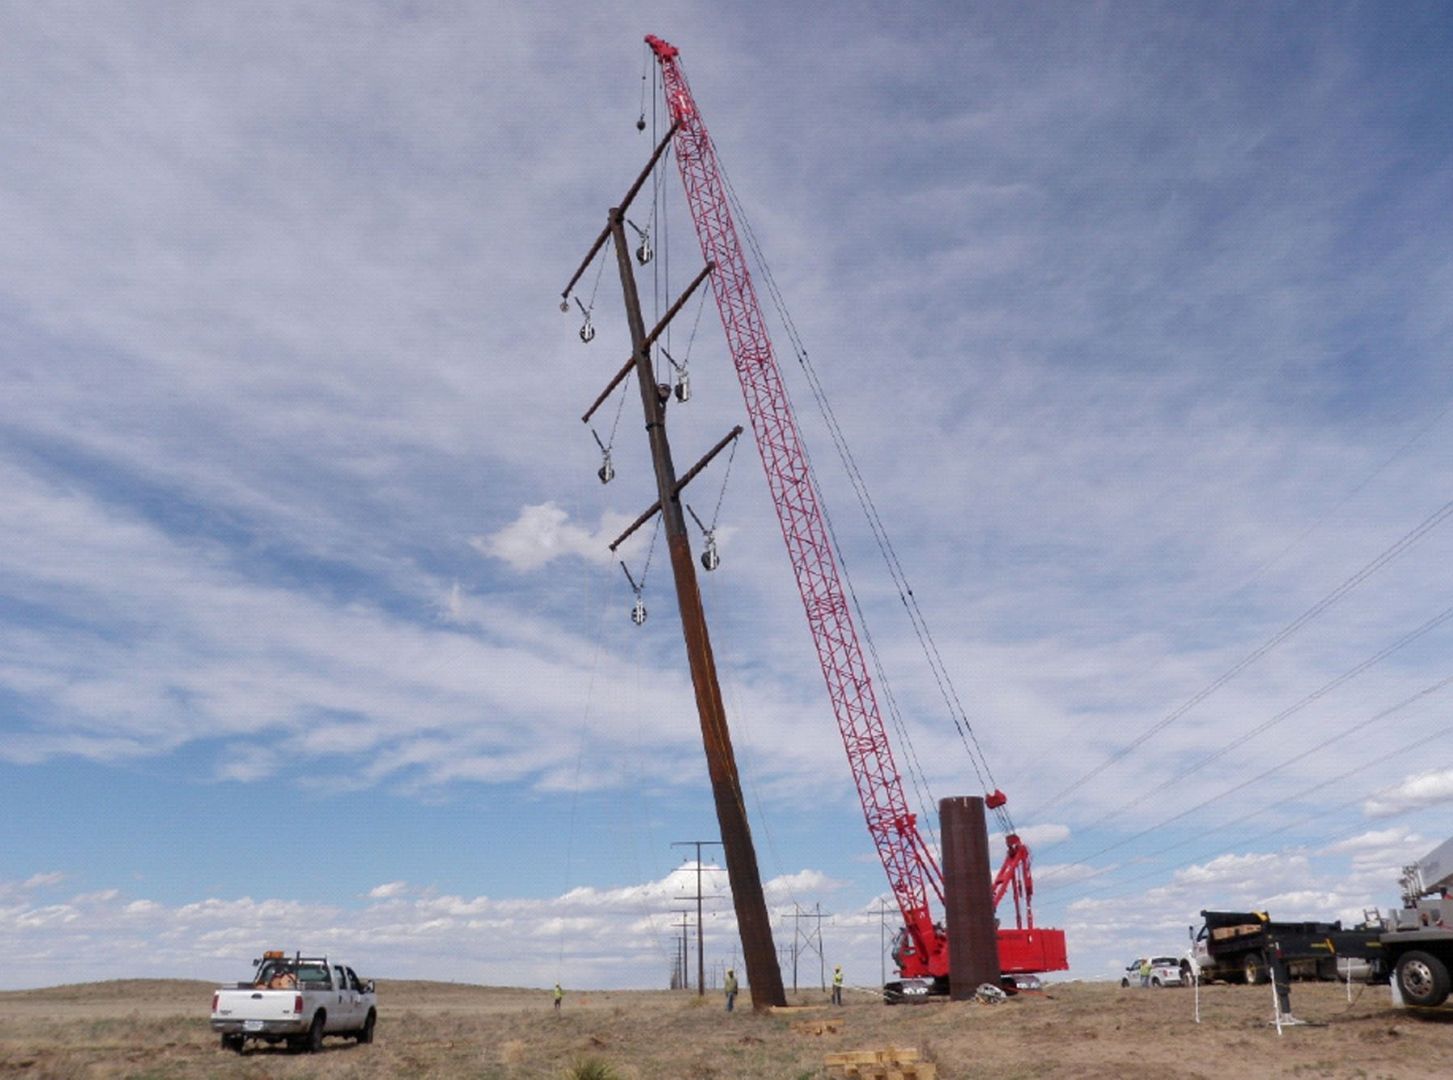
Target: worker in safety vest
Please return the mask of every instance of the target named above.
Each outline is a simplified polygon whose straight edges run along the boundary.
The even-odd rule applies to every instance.
[[[553,1007],[557,1014],[561,1010],[563,998],[563,989],[558,982],[554,985],[553,994]]]
[[[841,965],[837,964],[834,969],[832,996],[832,1004],[838,1006],[842,1006],[843,971]]]
[[[1139,972],[1142,988],[1149,988],[1152,972],[1152,965],[1149,958],[1144,958],[1140,965]]]
[[[724,986],[726,1002],[725,1008],[730,1014],[734,1009],[734,1002],[738,992],[738,983],[733,969],[728,968],[725,975]]]

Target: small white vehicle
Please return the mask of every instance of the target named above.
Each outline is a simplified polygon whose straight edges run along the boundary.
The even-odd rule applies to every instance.
[[[220,1036],[222,1048],[242,1053],[247,1039],[276,1043],[285,1042],[293,1049],[320,1050],[325,1035],[352,1037],[361,1045],[373,1041],[377,1015],[374,983],[361,981],[352,969],[322,956],[286,955],[281,951],[268,951],[256,962],[253,979],[217,989],[212,998],[211,1028]]]
[[[1179,958],[1167,956],[1150,957],[1150,986],[1157,988],[1169,986],[1179,986],[1183,984],[1182,970]],[[1145,958],[1138,958],[1126,967],[1121,979],[1122,988],[1141,986],[1141,969]]]

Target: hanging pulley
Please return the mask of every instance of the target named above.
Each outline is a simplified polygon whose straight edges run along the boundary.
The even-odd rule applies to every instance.
[[[647,617],[647,613],[643,598],[643,587],[637,584],[625,563],[621,560],[620,564],[633,590],[635,597],[630,616],[633,623],[637,626],[643,625]]]
[[[636,128],[638,132],[643,132],[646,127],[646,122],[644,112],[642,112],[639,117],[636,123]]]
[[[611,448],[602,442],[598,435],[592,427],[591,432],[602,453],[602,463],[597,472],[597,476],[602,484],[608,484],[615,476],[612,460]]]
[[[707,573],[713,571],[720,566],[720,558],[715,533],[715,527],[707,528],[691,506],[687,503],[687,509],[691,516],[703,533],[704,547],[699,560]]]
[[[594,339],[596,332],[591,320],[591,313],[580,300],[576,296],[575,301],[583,316],[584,321],[579,331],[579,337],[583,343],[588,343]]]
[[[640,239],[640,243],[636,249],[635,256],[639,264],[643,266],[649,263],[655,255],[651,245],[649,235],[649,229],[643,230],[628,219],[627,223],[636,233]]]
[[[684,403],[691,398],[691,387],[689,373],[685,364],[679,364],[664,347],[658,346],[660,353],[666,357],[675,373],[675,380],[673,389],[674,395],[679,402]]]

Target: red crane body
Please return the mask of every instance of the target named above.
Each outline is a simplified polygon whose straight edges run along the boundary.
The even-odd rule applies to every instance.
[[[905,930],[895,954],[904,978],[947,978],[948,942],[930,907],[930,890],[943,902],[943,875],[910,810],[867,669],[795,419],[730,210],[728,197],[712,144],[678,61],[678,49],[653,35],[645,39],[659,62],[670,119],[678,125],[673,147],[703,256],[715,266],[711,283],[816,650],[869,830],[904,918]],[[1013,891],[1017,930],[999,930],[1001,967],[1007,974],[1065,969],[1063,931],[1034,929],[1029,852],[1017,835],[1008,835],[1009,854],[993,883],[994,904]],[[1003,805],[1004,796],[996,790],[986,800],[992,809]]]

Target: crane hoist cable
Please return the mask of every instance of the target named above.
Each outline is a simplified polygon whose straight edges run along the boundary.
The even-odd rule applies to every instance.
[[[938,689],[976,775],[985,793],[998,790],[998,785],[941,654],[847,438],[804,343],[750,220],[724,165],[720,165],[723,184],[734,213],[778,315],[851,486],[907,614]],[[993,806],[993,812],[1005,834],[1016,831],[1006,805]],[[850,592],[852,587],[826,504],[818,494]],[[867,622],[853,595],[865,639],[871,639]],[[911,741],[900,719],[900,733],[912,754]],[[887,680],[879,665],[879,678]]]

